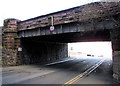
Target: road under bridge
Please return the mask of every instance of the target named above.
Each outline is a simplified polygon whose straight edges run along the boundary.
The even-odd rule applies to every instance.
[[[96,3],[92,3],[61,11],[41,16],[22,21],[14,19],[8,19],[4,21],[4,25],[3,29],[4,33],[3,42],[3,46],[5,47],[5,51],[9,51],[12,53],[8,53],[8,54],[7,58],[4,58],[4,64],[7,65],[18,65],[23,64],[42,63],[40,62],[46,63],[52,61],[54,61],[58,59],[63,58],[68,56],[68,48],[67,43],[76,42],[80,42],[101,41],[111,41],[112,43],[113,57],[113,75],[119,82],[120,80],[120,67],[119,69],[120,63],[120,28],[120,3],[118,2],[111,2],[107,3],[103,2],[94,2]],[[16,52],[13,59],[12,52]],[[10,58],[11,59],[13,60],[11,62]]]

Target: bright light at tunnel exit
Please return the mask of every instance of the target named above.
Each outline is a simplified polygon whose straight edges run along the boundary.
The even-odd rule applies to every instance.
[[[77,58],[82,57],[86,57],[84,56],[89,57],[95,57],[95,58],[99,57],[100,59],[100,57],[108,59],[111,59],[112,61],[112,47],[111,42],[77,42],[75,43],[69,43],[68,46],[68,56]]]

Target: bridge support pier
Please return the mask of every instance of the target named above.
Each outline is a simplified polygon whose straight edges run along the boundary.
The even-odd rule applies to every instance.
[[[2,66],[10,66],[19,65],[21,63],[21,59],[19,58],[21,58],[20,53],[18,50],[18,49],[20,46],[20,39],[17,34],[17,22],[20,20],[12,19],[8,19],[4,20],[4,26],[2,28],[3,32],[2,37],[3,46],[2,47]]]
[[[117,29],[112,29],[111,32],[111,39],[112,43],[113,57],[113,76],[119,83],[120,81],[120,28],[115,28]]]
[[[39,40],[34,41],[30,40],[25,40],[28,38],[19,38],[18,34],[17,33],[17,22],[20,20],[12,19],[7,19],[4,21],[3,34],[3,38],[2,36],[3,41],[2,56],[2,65],[5,66],[12,66],[26,64],[35,64],[48,63],[59,59],[68,57],[68,47],[67,43],[63,43],[49,42],[42,42]],[[34,40],[34,37],[33,38]]]

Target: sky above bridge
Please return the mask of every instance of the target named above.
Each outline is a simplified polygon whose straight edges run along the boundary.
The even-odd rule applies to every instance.
[[[3,20],[9,18],[15,18],[20,20],[24,20],[35,17],[42,15],[43,15],[54,12],[70,8],[82,5],[93,2],[100,1],[98,0],[0,0],[0,25],[1,27],[3,24]]]
[[[120,1],[120,0],[0,0],[0,26],[4,25],[3,24],[3,20],[9,18],[15,18],[20,20],[24,20],[35,17],[42,15],[43,15],[54,12],[70,8],[82,5],[93,2],[102,1],[109,2],[113,1],[111,2],[116,2]]]

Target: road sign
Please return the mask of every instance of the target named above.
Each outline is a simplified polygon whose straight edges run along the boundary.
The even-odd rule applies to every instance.
[[[18,51],[22,51],[22,48],[20,47],[19,46]]]
[[[54,26],[50,26],[50,31],[54,31],[55,29],[55,27]]]

